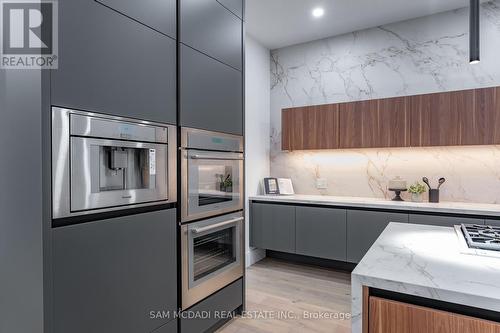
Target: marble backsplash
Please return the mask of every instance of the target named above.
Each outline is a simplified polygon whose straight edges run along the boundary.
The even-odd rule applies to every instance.
[[[441,200],[467,202],[500,203],[500,146],[375,149],[281,152],[281,108],[371,99],[494,86],[500,85],[500,0],[482,4],[482,36],[481,63],[473,66],[468,63],[468,8],[384,26],[272,51],[271,60],[271,176],[292,178],[296,192],[302,194],[315,194],[388,198],[392,195],[387,190],[388,181],[397,176],[407,179],[409,184],[426,176],[436,183],[439,177],[447,177],[447,182],[442,187]],[[327,178],[328,190],[316,190],[316,178]]]

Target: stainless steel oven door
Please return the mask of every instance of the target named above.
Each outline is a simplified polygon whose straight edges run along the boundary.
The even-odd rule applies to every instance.
[[[183,225],[181,231],[182,263],[182,309],[186,309],[243,276],[244,266],[244,219],[242,213],[240,212],[189,224]]]
[[[194,220],[243,209],[243,153],[203,151],[201,150],[183,150],[182,169],[182,202],[181,209],[183,222]]]
[[[70,162],[71,170],[70,182],[71,202],[71,212],[75,212],[153,202],[168,200],[167,181],[167,145],[163,144],[146,143],[78,137],[71,137],[71,158]]]

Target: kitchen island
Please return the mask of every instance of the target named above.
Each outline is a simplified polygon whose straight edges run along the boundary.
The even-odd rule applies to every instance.
[[[471,255],[464,242],[454,228],[400,223],[390,223],[356,267],[352,274],[352,333],[373,332],[392,332],[401,331],[401,325],[433,325],[429,318],[437,319],[435,326],[441,325],[441,332],[465,332],[463,327],[474,327],[475,332],[500,332],[500,324],[496,322],[500,316],[500,256]],[[443,322],[447,325],[458,325],[447,330],[442,328]],[[404,332],[416,332],[405,328]],[[431,332],[428,327],[422,331]]]

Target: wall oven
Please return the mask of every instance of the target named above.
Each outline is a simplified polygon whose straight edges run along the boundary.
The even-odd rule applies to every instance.
[[[244,268],[244,220],[242,212],[238,212],[197,222],[182,225],[181,229],[182,267],[182,309],[184,310],[228,285],[243,276]]]
[[[232,135],[187,128],[182,128],[181,137],[182,156],[181,181],[181,190],[182,194],[181,201],[181,216],[182,222],[218,215],[243,209],[243,137]]]
[[[53,219],[141,206],[162,204],[176,201],[176,128],[173,126],[125,118],[54,107],[52,111],[52,171]]]

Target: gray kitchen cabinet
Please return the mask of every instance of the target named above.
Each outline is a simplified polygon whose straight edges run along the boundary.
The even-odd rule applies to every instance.
[[[198,333],[212,331],[211,328],[224,318],[224,314],[227,316],[243,304],[243,282],[241,278],[216,293],[212,295],[185,311],[189,313],[181,315],[180,326],[180,333]],[[206,314],[205,317],[201,317],[200,314]]]
[[[485,222],[486,225],[497,226],[499,226],[500,228],[500,219],[486,219]]]
[[[242,73],[207,56],[187,46],[181,44],[180,49],[180,120],[181,126],[222,132],[243,135],[243,110],[242,87]]]
[[[225,7],[215,0],[180,0],[180,42],[241,71],[242,69],[242,32],[243,22]]]
[[[410,214],[409,218],[409,222],[413,224],[421,224],[439,226],[443,226],[452,227],[456,225],[464,223],[465,224],[483,224],[485,223],[484,219],[472,218],[466,217],[444,216],[414,214]]]
[[[240,18],[244,20],[244,11],[245,1],[243,0],[216,0],[229,10]]]
[[[164,325],[158,328],[152,332],[150,333],[177,333],[178,331],[178,329],[177,320],[171,320],[171,321]]]
[[[135,0],[95,0],[125,15],[165,34],[175,39],[176,37],[176,11],[177,7],[176,0],[143,0],[139,1]]]
[[[346,209],[323,208],[309,207],[299,207],[296,207],[296,254],[341,261],[346,261]]]
[[[358,263],[390,222],[395,222],[408,223],[408,214],[376,211],[348,210],[347,213],[347,261],[349,262]]]
[[[266,204],[264,203],[253,203],[251,207],[252,218],[251,219],[251,227],[250,242],[251,246],[259,248],[272,250],[291,253],[295,253],[295,238],[296,234],[295,211],[295,206]]]
[[[93,0],[59,0],[59,68],[51,71],[51,101],[53,105],[58,106],[168,123],[176,123],[176,41]],[[142,8],[142,2],[137,2],[133,7]]]
[[[53,229],[52,253],[53,257],[53,269],[54,333],[93,333],[116,332],[125,333],[150,332],[165,325],[171,318],[150,318],[150,311],[170,311],[172,315],[177,306],[176,209],[171,209],[57,228]],[[158,332],[171,332],[168,326]]]

